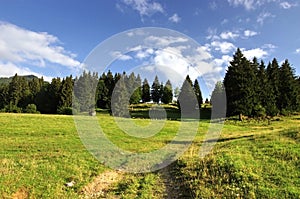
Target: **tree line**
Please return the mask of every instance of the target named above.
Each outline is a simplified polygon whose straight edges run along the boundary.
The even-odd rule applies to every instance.
[[[78,77],[68,76],[64,78],[57,77],[52,79],[51,82],[44,81],[44,79],[35,77],[29,80],[23,76],[15,75],[8,84],[0,84],[0,108],[1,112],[17,112],[34,113],[38,112],[48,114],[54,114],[58,113],[65,114],[72,114],[72,109],[80,112],[85,111],[89,111],[98,108],[111,110],[112,98],[113,92],[118,92],[117,86],[122,89],[120,95],[118,95],[118,100],[126,100],[129,104],[146,103],[148,102],[170,104],[173,100],[173,89],[170,79],[164,85],[159,79],[156,75],[151,86],[146,78],[142,81],[140,75],[121,73],[114,74],[110,71],[103,73],[99,78],[98,73],[84,72]],[[202,98],[200,88],[196,79],[195,86],[197,93],[200,93],[202,104]]]
[[[274,59],[266,65],[262,60],[259,62],[256,57],[249,61],[243,54],[240,49],[238,49],[233,56],[233,60],[230,62],[223,81],[217,83],[213,92],[212,91],[211,99],[212,105],[218,106],[220,97],[226,91],[227,110],[225,115],[230,116],[239,115],[241,120],[243,116],[254,117],[274,116],[280,114],[286,115],[300,110],[300,77],[295,76],[295,71],[291,66],[287,59],[280,66],[276,58]]]

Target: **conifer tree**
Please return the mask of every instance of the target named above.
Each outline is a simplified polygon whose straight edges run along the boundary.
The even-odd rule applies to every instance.
[[[142,100],[145,104],[145,102],[150,102],[151,98],[150,91],[150,87],[147,79],[145,78],[143,82],[142,89]]]
[[[161,90],[161,84],[160,86],[159,80],[157,76],[156,75],[152,85],[151,90],[151,97],[153,101],[153,102],[158,103],[159,103],[159,102],[161,98],[161,93],[160,88]]]
[[[202,104],[203,104],[202,92],[201,91],[200,86],[197,79],[195,79],[193,87],[194,91],[198,101],[198,106],[200,110]]]
[[[172,85],[170,81],[171,80],[167,80],[167,81],[165,85],[166,86],[163,86],[162,98],[161,99],[162,103],[167,104],[171,103],[173,98],[173,92]]]

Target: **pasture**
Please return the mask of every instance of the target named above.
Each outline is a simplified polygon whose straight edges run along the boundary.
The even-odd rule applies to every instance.
[[[192,144],[182,157],[166,168],[152,173],[136,174],[125,173],[120,175],[120,179],[114,182],[101,193],[96,196],[86,196],[83,192],[85,186],[89,184],[101,174],[112,170],[99,163],[86,149],[78,136],[72,116],[28,114],[10,114],[0,113],[0,198],[67,198],[164,198],[168,197],[205,198],[221,198],[226,197],[233,198],[300,198],[300,116],[285,117],[270,122],[264,121],[249,121],[241,122],[230,120],[225,122],[220,139],[210,154],[204,158],[200,158],[198,153],[206,132],[209,126],[209,120],[200,120],[197,134]],[[111,116],[105,113],[99,113],[97,118],[107,137],[118,147],[134,152],[146,152],[161,148],[173,139],[180,125],[180,121],[172,120],[167,120],[162,130],[153,137],[143,139],[132,137],[120,130]],[[134,122],[141,126],[149,124],[149,119],[135,118]],[[68,187],[64,184],[75,181],[74,186]]]

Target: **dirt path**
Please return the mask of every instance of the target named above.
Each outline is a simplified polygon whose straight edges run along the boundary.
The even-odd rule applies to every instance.
[[[82,190],[82,198],[86,199],[101,198],[105,198],[107,193],[107,191],[111,185],[117,182],[121,179],[123,175],[121,172],[115,171],[106,171],[97,176],[92,182],[85,186]]]
[[[180,182],[174,177],[176,177],[176,173],[173,165],[170,165],[160,170],[159,173],[161,177],[165,187],[165,197],[163,198],[171,199],[175,199],[188,198],[184,196],[184,194],[181,189]]]

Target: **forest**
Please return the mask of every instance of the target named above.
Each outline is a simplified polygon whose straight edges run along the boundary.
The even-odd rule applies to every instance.
[[[147,103],[148,102],[169,104],[173,102],[173,99],[179,99],[177,103],[180,109],[180,102],[190,98],[186,95],[188,89],[196,97],[197,101],[192,107],[201,107],[203,100],[199,83],[197,79],[193,81],[187,76],[181,88],[173,89],[170,79],[165,84],[159,81],[157,75],[150,86],[148,79],[142,80],[139,74],[113,73],[110,71],[99,76],[97,73],[85,72],[78,77],[67,76],[61,79],[60,77],[53,78],[51,82],[44,81],[44,79],[33,76],[19,76],[16,74],[11,78],[2,78],[0,81],[0,112],[59,114],[71,114],[77,111],[88,111],[97,108],[111,110],[112,98],[114,92],[121,92],[117,95],[124,100],[129,104]],[[213,108],[223,110],[225,107],[218,107],[226,102],[226,116],[233,116],[239,115],[241,120],[242,116],[257,117],[274,116],[280,114],[286,115],[300,110],[300,77],[295,76],[295,71],[287,59],[280,65],[275,58],[267,64],[254,58],[249,61],[238,48],[230,62],[222,82],[217,82],[211,96],[210,102]],[[85,88],[93,88],[89,91]],[[76,98],[72,99],[75,93]]]

